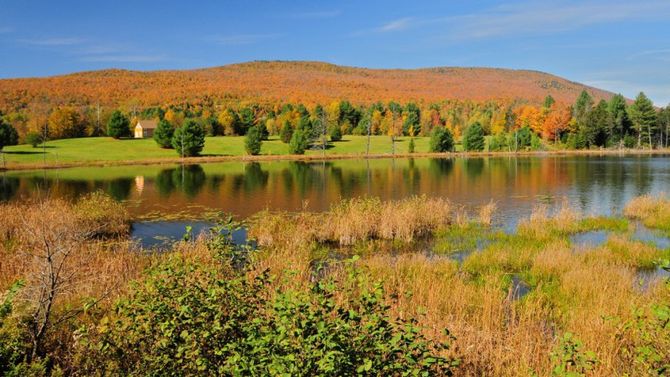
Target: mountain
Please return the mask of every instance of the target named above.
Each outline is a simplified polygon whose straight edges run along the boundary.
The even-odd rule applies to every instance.
[[[357,104],[367,104],[379,101],[418,101],[435,102],[449,99],[480,101],[490,100],[511,101],[518,99],[539,103],[549,94],[561,103],[572,103],[582,90],[586,90],[597,99],[611,97],[612,93],[538,71],[489,68],[442,67],[418,69],[375,69],[348,67],[319,62],[258,61],[203,69],[151,71],[146,72],[112,69],[41,78],[0,79],[0,110],[8,111],[42,101],[51,104],[96,104],[117,106],[130,103],[140,105],[159,105],[189,102],[231,102],[235,101],[327,103],[334,100],[345,99]]]

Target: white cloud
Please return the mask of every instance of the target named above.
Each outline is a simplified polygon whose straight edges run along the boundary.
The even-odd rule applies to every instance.
[[[381,26],[376,29],[377,32],[390,32],[399,31],[407,29],[411,26],[411,22],[414,18],[408,17],[407,18],[403,18],[392,21],[385,24]]]

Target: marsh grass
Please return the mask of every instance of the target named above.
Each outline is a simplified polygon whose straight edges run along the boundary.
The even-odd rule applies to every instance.
[[[631,238],[628,221],[620,218],[585,217],[565,205],[552,216],[546,208],[538,207],[529,218],[521,222],[517,233],[507,234],[487,227],[493,217],[490,206],[480,212],[477,220],[469,219],[461,208],[443,200],[415,196],[404,201],[382,202],[376,199],[345,200],[324,213],[301,212],[293,213],[263,211],[249,220],[249,234],[259,245],[246,272],[251,277],[269,272],[278,291],[286,288],[308,290],[315,281],[348,274],[352,265],[359,269],[357,283],[372,285],[381,280],[389,298],[388,304],[393,316],[415,320],[428,338],[450,342],[449,356],[461,360],[456,374],[466,376],[551,375],[557,359],[550,356],[563,349],[567,332],[582,344],[582,350],[593,351],[597,360],[590,373],[595,376],[632,375],[650,375],[663,362],[670,362],[670,331],[657,317],[658,308],[670,301],[670,286],[657,281],[645,290],[639,290],[639,272],[654,267],[659,259],[668,258],[668,252]],[[61,303],[62,307],[80,304],[113,286],[114,298],[124,294],[131,280],[143,278],[142,269],[160,260],[161,256],[138,253],[126,239],[90,238],[73,254],[75,265],[82,269],[83,284],[74,286]],[[0,287],[5,288],[16,279],[30,274],[31,266],[20,258],[23,228],[2,223],[0,230],[3,240],[0,263]],[[192,241],[175,243],[172,252],[184,260],[207,264],[218,263],[207,246],[210,239],[204,235]],[[604,244],[575,252],[567,234],[605,229],[612,233]],[[67,344],[72,343],[74,323],[53,334],[51,344],[60,344],[59,360],[67,360]],[[78,318],[78,324],[94,324],[110,307],[106,300]],[[461,263],[441,256],[459,250],[478,248]],[[17,218],[30,207],[8,205],[0,207],[3,214]],[[76,211],[65,202],[53,202],[51,215]],[[528,285],[529,293],[522,297],[514,292],[518,279]],[[335,299],[344,302],[351,289],[334,292]],[[426,239],[434,243],[434,253],[425,252]],[[639,355],[641,348],[660,356],[653,358]],[[89,221],[96,224],[100,216],[93,216]]]
[[[624,208],[624,215],[632,219],[641,220],[643,224],[649,228],[663,230],[666,234],[670,233],[670,201],[663,195],[645,195],[632,199]]]

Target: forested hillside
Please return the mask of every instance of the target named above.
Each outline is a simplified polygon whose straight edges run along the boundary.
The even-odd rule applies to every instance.
[[[405,102],[436,102],[445,100],[500,101],[507,102],[522,99],[539,104],[548,94],[561,103],[572,103],[583,89],[597,99],[610,99],[611,93],[589,87],[552,75],[536,71],[482,68],[451,68],[447,67],[407,70],[394,69],[390,70],[354,68],[315,62],[252,62],[197,70],[141,72],[121,70],[92,71],[45,78],[28,78],[0,80],[0,111],[7,113],[42,102],[54,105],[84,105],[97,104],[117,107],[125,105],[148,106],[159,106],[184,103],[198,104],[211,102],[228,104],[232,101],[250,101],[264,103],[277,101],[308,104],[323,103],[344,99],[358,105],[392,101]]]

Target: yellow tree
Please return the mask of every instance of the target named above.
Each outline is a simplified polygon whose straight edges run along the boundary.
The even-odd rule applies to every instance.
[[[164,118],[175,127],[180,127],[184,121],[184,117],[183,113],[172,110],[174,109],[169,109],[165,114]]]
[[[49,127],[48,136],[51,138],[68,138],[84,136],[86,128],[79,111],[72,107],[66,106],[64,107],[60,107],[56,109],[49,115],[48,122]]]

